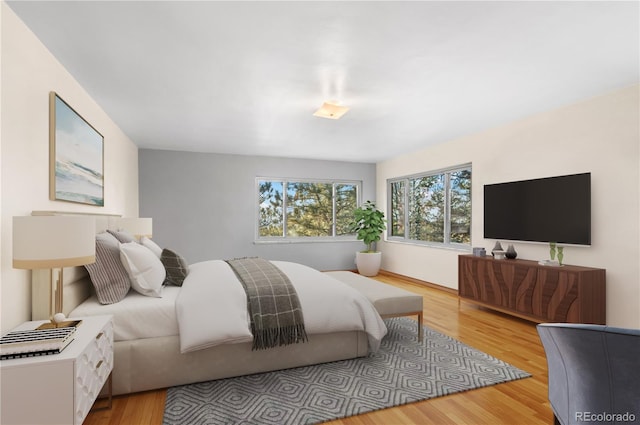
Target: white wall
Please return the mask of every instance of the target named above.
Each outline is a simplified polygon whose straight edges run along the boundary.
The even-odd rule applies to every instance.
[[[31,317],[31,298],[30,271],[12,269],[12,216],[27,215],[33,210],[52,210],[123,214],[127,216],[136,216],[138,212],[138,149],[115,124],[3,1],[0,5],[1,33],[1,117],[2,125],[0,133],[1,167],[0,187],[2,202],[1,207],[1,276],[0,283],[1,327],[2,333]],[[103,135],[105,143],[104,173],[105,179],[105,207],[97,207],[49,200],[49,157],[48,116],[50,91],[55,91]]]
[[[543,113],[500,127],[379,163],[377,167],[377,198],[381,206],[386,198],[386,181],[390,178],[471,162],[473,167],[472,188],[472,245],[491,249],[496,241],[483,239],[483,184],[585,172],[592,172],[592,247],[565,247],[564,261],[569,264],[606,268],[607,272],[607,321],[608,325],[640,328],[640,156],[639,152],[640,134],[639,86],[634,86],[563,108]],[[388,242],[383,242],[380,248],[383,252],[383,269],[457,289],[457,251]],[[514,244],[520,258],[536,260],[548,258],[548,245],[521,242]]]

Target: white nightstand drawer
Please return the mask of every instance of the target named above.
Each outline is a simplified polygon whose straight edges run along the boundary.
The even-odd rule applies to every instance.
[[[77,423],[81,423],[87,415],[113,368],[113,326],[111,320],[95,337],[88,345],[76,361],[75,376],[75,418]]]

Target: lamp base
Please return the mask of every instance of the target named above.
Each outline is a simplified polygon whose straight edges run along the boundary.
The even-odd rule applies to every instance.
[[[78,327],[82,322],[82,320],[68,320],[70,321],[66,321],[58,323],[54,323],[48,322],[49,323],[44,323],[36,328],[37,330],[50,329],[69,327]]]

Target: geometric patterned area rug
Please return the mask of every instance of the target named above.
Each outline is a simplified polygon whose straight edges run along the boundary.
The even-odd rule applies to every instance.
[[[527,373],[498,359],[426,327],[423,342],[419,343],[416,337],[417,321],[407,318],[385,319],[389,332],[385,337],[378,352],[367,357],[174,387],[168,389],[163,422],[164,425],[196,425],[231,424],[256,425],[313,424],[413,402],[502,383],[532,376]]]

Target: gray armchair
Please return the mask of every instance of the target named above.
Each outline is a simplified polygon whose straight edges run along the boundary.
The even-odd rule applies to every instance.
[[[556,323],[538,324],[537,329],[544,347],[547,359],[549,380],[549,398],[555,417],[555,424],[569,425],[602,424],[621,424],[640,423],[640,330],[616,328],[600,325]]]

